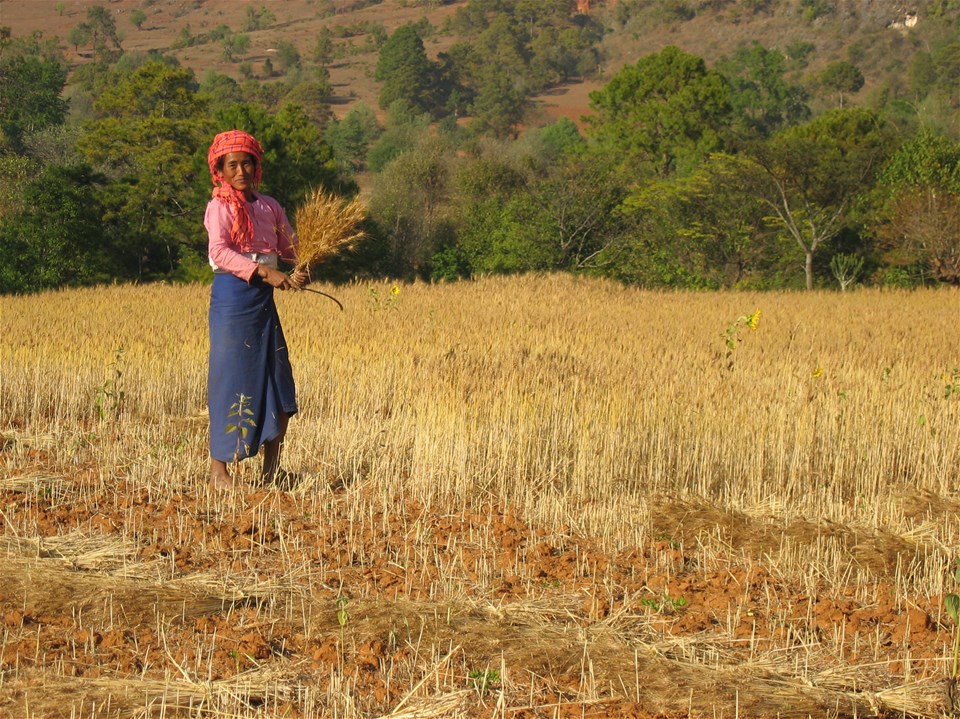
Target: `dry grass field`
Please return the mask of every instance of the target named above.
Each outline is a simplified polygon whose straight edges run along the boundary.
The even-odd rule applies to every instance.
[[[291,424],[282,486],[254,486],[255,461],[239,466],[240,490],[220,495],[206,488],[206,286],[121,286],[0,298],[4,341],[0,348],[0,716],[19,718],[168,717],[864,717],[937,717],[950,710],[954,627],[943,609],[943,594],[957,589],[953,574],[960,530],[960,294],[956,290],[793,294],[670,294],[557,275],[432,285],[326,287],[347,309],[308,292],[277,295],[298,383],[301,411]]]

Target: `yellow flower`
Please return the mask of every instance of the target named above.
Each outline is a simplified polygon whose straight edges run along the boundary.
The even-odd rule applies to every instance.
[[[747,326],[752,330],[756,330],[758,326],[761,312],[758,308],[754,313],[747,317]]]
[[[815,378],[819,378],[823,376],[824,372],[823,368],[819,366],[817,366],[812,372],[812,377]]]
[[[390,290],[390,294],[394,296],[398,296],[400,293],[400,289],[398,285],[393,285]]]

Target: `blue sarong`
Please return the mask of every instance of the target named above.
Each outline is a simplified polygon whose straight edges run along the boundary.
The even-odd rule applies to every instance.
[[[294,381],[285,340],[273,296],[273,287],[255,278],[251,284],[229,273],[214,275],[209,313],[209,333],[210,341],[208,387],[208,402],[210,422],[210,454],[213,459],[229,462],[257,455],[261,445],[281,435],[280,414],[294,415],[297,409]]]

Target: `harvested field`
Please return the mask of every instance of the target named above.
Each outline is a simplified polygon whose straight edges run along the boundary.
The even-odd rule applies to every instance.
[[[0,299],[7,340],[0,348],[0,716],[26,717],[552,717],[939,717],[951,711],[954,625],[943,609],[943,596],[958,589],[953,576],[960,526],[960,291],[789,293],[654,293],[563,275],[432,285],[321,287],[343,301],[345,312],[321,296],[289,292],[277,296],[298,383],[301,412],[292,422],[279,486],[255,486],[256,462],[240,465],[240,490],[223,494],[206,487],[206,286],[116,286]]]

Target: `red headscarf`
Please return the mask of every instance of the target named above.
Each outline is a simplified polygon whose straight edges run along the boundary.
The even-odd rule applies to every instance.
[[[234,208],[234,220],[231,229],[231,238],[238,243],[242,250],[247,250],[253,239],[254,230],[252,220],[246,206],[246,199],[244,193],[234,188],[223,179],[222,173],[216,169],[217,161],[222,157],[233,152],[246,152],[256,159],[256,167],[253,180],[254,189],[259,186],[262,176],[262,163],[263,151],[261,145],[251,134],[238,130],[230,130],[216,135],[208,151],[208,164],[213,185],[212,197],[226,203]]]

